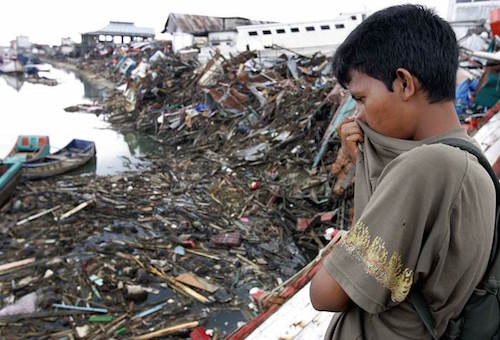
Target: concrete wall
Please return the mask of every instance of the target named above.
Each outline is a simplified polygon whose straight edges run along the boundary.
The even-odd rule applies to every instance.
[[[236,45],[236,42],[238,37],[238,33],[233,31],[228,31],[230,32],[217,32],[209,33],[208,37],[209,45],[210,46],[214,47],[225,46],[232,46]]]
[[[176,32],[172,34],[172,46],[174,53],[175,53],[184,48],[190,47],[193,46],[194,40],[194,36],[192,35],[193,34]]]

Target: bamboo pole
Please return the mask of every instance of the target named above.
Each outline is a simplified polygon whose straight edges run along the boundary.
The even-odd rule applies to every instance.
[[[52,212],[60,208],[60,205],[58,205],[50,209],[45,210],[41,212],[28,217],[16,223],[16,226],[18,226],[26,223],[36,219]]]
[[[63,214],[59,217],[59,220],[63,220],[67,218],[80,211],[89,205],[93,202],[94,202],[94,199],[92,199],[82,203],[76,207],[67,212]]]
[[[35,258],[33,256],[32,258],[28,258],[26,259],[13,262],[1,265],[0,266],[0,273],[7,271],[11,269],[19,267],[33,263],[35,260]]]
[[[168,327],[149,333],[134,337],[131,338],[134,340],[146,340],[159,337],[173,334],[178,332],[182,330],[185,330],[195,328],[199,326],[199,322],[197,321],[190,321],[192,322],[188,322]]]
[[[164,279],[172,288],[193,298],[202,303],[206,304],[210,302],[210,300],[189,287],[169,276],[161,272],[153,266],[150,266],[150,271],[154,274]]]

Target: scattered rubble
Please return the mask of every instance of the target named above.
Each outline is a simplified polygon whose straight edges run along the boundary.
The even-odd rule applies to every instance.
[[[146,339],[175,333],[182,337],[200,333],[199,326],[214,336],[224,337],[257,315],[260,309],[249,292],[254,287],[269,292],[292,277],[310,262],[328,241],[323,236],[328,228],[347,229],[352,213],[352,185],[348,184],[335,194],[332,189],[337,181],[330,173],[340,146],[333,133],[326,143],[318,166],[312,167],[324,132],[334,129],[340,114],[353,113],[345,107],[348,96],[332,78],[321,74],[328,60],[322,55],[296,61],[296,80],[285,57],[274,60],[271,68],[262,68],[261,62],[251,52],[230,60],[216,59],[204,66],[165,55],[149,68],[145,77],[127,81],[124,96],[118,89],[104,104],[108,119],[123,129],[138,129],[152,133],[165,150],[162,156],[149,155],[150,169],[104,177],[88,176],[59,178],[20,184],[17,196],[1,209],[5,218],[0,224],[3,242],[0,257],[4,263],[33,259],[28,263],[0,272],[3,307],[40,288],[50,291],[51,300],[33,313],[0,318],[0,335],[9,337],[18,334],[63,336],[67,334],[94,339],[120,335]],[[331,213],[301,230],[296,228],[299,219],[315,219],[327,211]],[[78,106],[78,110],[94,108]]]
[[[76,60],[65,60],[66,65],[78,67],[80,72],[104,79],[107,97],[101,104],[69,106],[66,110],[103,114],[118,129],[140,131],[150,134],[162,147],[164,154],[147,156],[150,166],[147,170],[112,176],[69,176],[20,184],[15,197],[0,210],[0,243],[0,336],[9,338],[46,336],[103,339],[122,336],[143,339],[172,335],[200,339],[224,337],[256,316],[262,309],[259,298],[276,289],[309,264],[336,233],[349,227],[353,214],[354,165],[340,152],[336,129],[343,118],[354,114],[356,104],[331,76],[330,61],[325,55],[262,58],[249,51],[227,59],[217,53],[204,65],[189,54],[174,55],[160,41],[146,44],[99,48]],[[468,126],[471,133],[499,110],[498,91],[479,104],[480,93],[498,76],[497,67],[480,62],[499,58],[481,50],[497,39],[484,41],[483,35],[464,40],[457,104],[462,122]],[[116,85],[112,91],[109,82]]]

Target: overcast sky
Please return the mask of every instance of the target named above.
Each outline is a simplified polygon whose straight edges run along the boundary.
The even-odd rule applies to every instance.
[[[136,26],[153,28],[159,39],[166,37],[160,33],[170,12],[218,16],[235,16],[258,20],[285,22],[294,22],[330,19],[342,12],[348,12],[362,10],[370,12],[392,5],[410,2],[422,4],[434,8],[442,17],[447,18],[449,0],[443,0],[400,1],[394,0],[329,0],[324,1],[312,0],[305,1],[261,0],[246,1],[230,0],[191,0],[163,1],[143,0],[139,1],[123,0],[88,0],[84,1],[72,0],[37,0],[13,1],[1,1],[0,32],[0,46],[7,46],[17,35],[25,35],[29,37],[31,42],[53,44],[60,44],[61,37],[71,37],[74,41],[80,42],[80,33],[98,30],[106,25],[110,20],[117,21],[130,21],[135,22]]]

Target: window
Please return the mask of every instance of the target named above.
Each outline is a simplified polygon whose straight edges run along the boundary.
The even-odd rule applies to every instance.
[[[315,31],[315,28],[312,26],[307,26],[306,29],[306,31]]]
[[[285,33],[285,29],[278,29],[275,31],[279,34],[284,34]]]
[[[220,44],[220,42],[218,42],[214,41],[213,43],[212,41],[212,46],[219,46]]]
[[[337,29],[341,29],[345,28],[345,25],[343,24],[336,24],[335,27]]]
[[[264,30],[262,31],[264,35],[270,35],[271,34],[271,30]]]
[[[357,20],[357,17],[355,16],[351,16],[352,21],[353,20]]]
[[[258,32],[256,31],[250,31],[248,32],[249,36],[257,36],[258,34]]]
[[[321,25],[321,30],[329,30],[330,28],[330,26],[328,25]]]
[[[294,33],[295,33],[299,32],[299,28],[295,27],[293,28],[291,28],[291,32]]]

